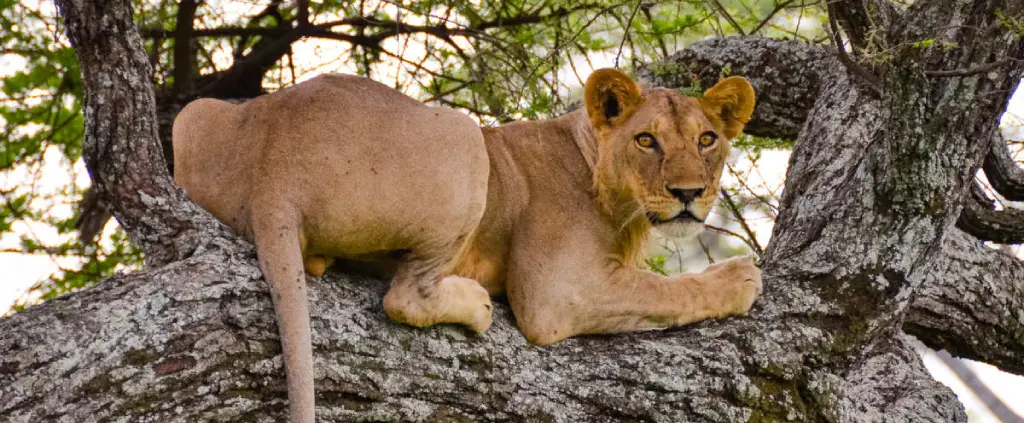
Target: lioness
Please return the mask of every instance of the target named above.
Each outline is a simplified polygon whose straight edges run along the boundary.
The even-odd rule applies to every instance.
[[[723,79],[698,100],[665,88],[642,89],[622,72],[605,68],[594,73],[585,84],[585,108],[556,119],[480,129],[472,120],[457,111],[428,107],[378,82],[353,76],[325,75],[239,105],[204,98],[188,105],[175,120],[173,131],[175,178],[193,200],[256,244],[261,268],[269,283],[283,345],[292,423],[314,421],[313,361],[304,270],[321,276],[331,258],[396,261],[391,287],[384,299],[384,310],[393,320],[416,326],[458,322],[482,333],[492,324],[491,295],[506,292],[521,331],[532,344],[549,344],[578,334],[632,331],[661,328],[746,312],[761,289],[760,272],[749,259],[733,259],[711,266],[704,273],[665,277],[637,268],[636,261],[645,237],[652,225],[673,235],[698,234],[714,201],[730,143],[748,120],[754,108],[754,91],[740,76]]]

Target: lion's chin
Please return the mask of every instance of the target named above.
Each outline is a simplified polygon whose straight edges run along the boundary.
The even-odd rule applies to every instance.
[[[681,240],[686,240],[694,238],[702,233],[705,228],[703,223],[694,219],[674,219],[672,220],[654,225],[654,227],[666,237]]]

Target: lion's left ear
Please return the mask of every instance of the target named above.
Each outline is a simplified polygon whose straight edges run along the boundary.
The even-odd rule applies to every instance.
[[[597,129],[605,128],[622,122],[635,112],[642,101],[642,97],[639,87],[631,78],[622,72],[615,69],[606,68],[595,71],[586,81],[584,92],[585,105],[592,125]]]
[[[745,78],[738,76],[733,76],[721,80],[711,88],[706,91],[700,101],[703,111],[713,126],[721,131],[729,139],[733,139],[741,132],[753,113],[755,102],[755,93],[751,85]]]

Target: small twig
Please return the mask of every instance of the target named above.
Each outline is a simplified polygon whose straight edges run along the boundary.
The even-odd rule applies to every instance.
[[[709,264],[714,264],[715,262],[711,254],[709,249],[705,244],[703,240],[699,236],[698,238],[698,242],[705,254]]]
[[[721,3],[717,0],[713,0],[713,2],[720,12],[726,19],[730,24],[741,36],[746,35],[742,28],[734,19],[725,9]]]
[[[780,11],[784,9],[795,0],[790,0],[780,3],[776,2],[775,6],[771,12],[764,18],[760,22],[751,32],[751,34],[756,34]],[[799,27],[799,20],[797,25]]]
[[[727,229],[715,226],[709,224],[705,224],[706,228],[714,231],[735,237],[742,241],[751,248],[751,250],[756,252],[755,248],[747,238],[741,235]],[[758,255],[758,259],[762,256]]]
[[[773,218],[778,212],[778,208],[769,201],[757,193],[747,184],[746,179],[739,174],[731,164],[726,164],[727,168],[732,176],[735,177],[738,183],[755,198],[768,207],[773,214]],[[770,191],[770,189],[764,183],[761,185]],[[762,183],[765,178],[761,175]],[[756,163],[753,168],[757,169]]]
[[[677,265],[680,272],[682,272],[684,263],[683,264],[682,250],[674,239],[669,239],[673,246],[673,250],[675,254],[677,261]]]
[[[732,199],[727,190],[723,189],[719,189],[727,206],[738,221],[746,234],[748,235],[751,242],[747,243],[752,246],[759,257],[764,253],[763,249],[756,240],[756,236],[743,217],[741,211]]]
[[[296,71],[294,63],[294,59],[293,50],[291,45],[289,45],[289,49],[287,55],[289,62],[289,66],[291,78],[291,83],[293,84],[297,83],[297,78]]]
[[[1012,59],[1007,59],[989,63],[966,69],[943,70],[929,71],[924,71],[925,75],[943,77],[968,76],[986,72],[993,70],[1011,63]]]
[[[629,33],[634,19],[642,4],[643,0],[637,0],[636,6],[634,7],[625,27],[623,37],[620,43],[614,62],[614,66],[617,70],[619,67],[619,62],[624,46],[626,42],[629,37]]]
[[[445,96],[449,95],[466,87],[475,81],[466,81],[459,84],[448,90],[442,91],[426,99],[422,100],[423,103],[429,103],[437,100]]]
[[[828,4],[828,17],[830,30],[825,31],[835,46],[838,52],[839,58],[845,67],[867,83],[868,88],[872,90],[876,95],[881,95],[881,83],[880,78],[862,67],[849,57],[844,47],[844,42],[840,34],[837,22],[835,18],[834,7],[832,4]]]

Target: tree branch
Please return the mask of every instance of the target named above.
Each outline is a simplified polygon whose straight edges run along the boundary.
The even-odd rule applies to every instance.
[[[1001,210],[996,210],[994,201],[987,196],[981,186],[975,181],[970,193],[964,200],[964,207],[957,223],[958,228],[981,240],[995,242],[1003,244],[1017,244],[1024,243],[1024,210],[1008,207]]]
[[[838,28],[836,18],[835,6],[828,4],[829,23],[829,27],[826,31],[840,60],[849,71],[864,81],[869,89],[877,95],[880,94],[880,78],[870,70],[866,69],[859,63],[853,60],[846,51],[846,47]]]
[[[369,16],[355,16],[314,25],[301,25],[294,27],[283,26],[270,28],[260,27],[243,27],[231,26],[216,28],[193,30],[191,36],[195,37],[271,36],[278,36],[292,32],[298,32],[302,36],[314,34],[323,34],[333,28],[344,26],[356,28],[378,28],[384,30],[368,38],[374,43],[400,34],[423,33],[474,36],[481,35],[486,30],[494,28],[507,28],[528,25],[563,18],[575,13],[593,9],[602,9],[602,5],[598,3],[587,3],[568,8],[558,8],[547,14],[529,13],[507,17],[502,17],[469,25],[440,25],[422,26],[409,24],[388,19],[380,19]],[[178,35],[176,31],[160,28],[140,28],[140,34],[147,38],[173,38]],[[334,31],[335,36],[348,35]]]
[[[1021,422],[1024,418],[1018,415],[1008,406],[1001,399],[964,361],[954,357],[946,351],[937,351],[935,355],[942,361],[971,392],[975,396],[981,401],[984,407],[988,409],[999,422]]]
[[[196,38],[211,37],[217,38],[222,37],[247,36],[278,36],[288,32],[294,31],[294,29],[287,27],[241,27],[228,26],[224,27],[205,29],[195,29],[191,32],[191,36]],[[167,29],[153,28],[142,28],[139,30],[142,37],[147,38],[172,38],[178,35],[176,31]]]
[[[750,81],[756,91],[757,104],[753,117],[744,129],[746,133],[758,136],[795,139],[818,95],[820,86],[827,81],[826,70],[835,60],[824,47],[793,40],[779,40],[757,37],[730,37],[702,41],[674,54],[663,62],[645,66],[637,71],[637,78],[652,85],[684,89],[695,88],[699,91],[709,88],[722,77],[730,75],[743,75]]]
[[[832,396],[840,398],[837,404],[824,404],[821,408],[823,412],[819,421],[834,421],[838,422],[857,421],[930,423],[935,422],[966,422],[960,402],[949,402],[945,393],[948,389],[929,375],[913,345],[914,341],[904,334],[895,331],[879,339],[867,348],[867,358],[854,365],[842,380],[816,374],[814,387],[808,391],[812,400],[816,391],[835,392]]]
[[[307,0],[295,0],[297,12],[296,24],[298,28],[306,28],[310,26],[309,1]]]
[[[324,421],[630,421],[643,420],[737,422],[759,418],[766,421],[815,421],[821,413],[844,415],[844,408],[891,410],[896,417],[919,413],[916,418],[934,421],[966,421],[951,391],[932,381],[913,359],[876,348],[862,360],[899,378],[874,377],[847,383],[838,371],[805,368],[830,341],[823,333],[804,326],[804,318],[744,318],[710,322],[672,331],[574,338],[549,347],[529,347],[516,328],[507,304],[495,303],[495,325],[479,338],[453,326],[418,329],[391,323],[380,306],[387,284],[382,281],[331,274],[310,284],[311,312],[317,371],[318,418]],[[0,321],[0,414],[14,421],[101,421],[115,418],[130,421],[282,421],[286,410],[285,382],[270,298],[251,251],[236,253],[214,251],[153,271],[121,275],[89,290],[50,301]],[[878,400],[883,391],[914,386],[909,396]],[[864,423],[877,421],[863,414],[842,421]],[[773,309],[773,300],[760,306]]]
[[[934,349],[945,349],[954,355],[992,364],[1012,373],[1024,374],[1024,263],[1006,252],[989,248],[962,231],[952,230],[947,236],[934,264],[927,272],[907,314],[903,329]]]
[[[878,48],[883,46],[885,32],[890,28],[892,24],[900,20],[902,12],[896,4],[889,0],[828,0],[827,5],[829,12],[842,28],[849,38],[854,50],[858,52],[873,45]]]
[[[990,137],[1012,91],[1020,79],[1020,69],[1004,74],[991,74],[929,80],[922,70],[937,63],[942,68],[965,68],[970,63],[988,63],[995,57],[1018,58],[1024,55],[1024,43],[1010,28],[999,24],[996,11],[1008,2],[976,2],[968,0],[938,0],[916,3],[911,7],[928,9],[906,24],[889,28],[899,40],[945,39],[965,47],[961,49],[918,49],[907,43],[885,66],[881,97],[866,96],[852,88],[851,75],[839,68],[820,89],[819,98],[794,146],[779,213],[764,261],[763,274],[787,284],[794,284],[815,295],[819,302],[793,301],[793,310],[819,309],[822,329],[845,341],[836,348],[854,351],[902,323],[908,300],[925,281],[945,237],[960,215],[963,193],[967,192],[987,145],[976,140]],[[956,89],[957,97],[944,95]]]
[[[1010,156],[1007,141],[1000,132],[997,132],[995,138],[991,141],[989,150],[984,161],[983,169],[988,180],[994,190],[1008,200],[1013,201],[1024,201],[1024,168]]]
[[[194,20],[198,4],[197,0],[182,0],[178,5],[178,11],[176,19],[176,27],[174,31],[174,66],[173,75],[174,79],[173,94],[175,96],[191,92],[194,78],[192,39]]]
[[[112,207],[115,216],[134,242],[144,251],[147,264],[158,265],[188,257],[201,245],[209,246],[230,244],[238,240],[226,227],[187,199],[182,190],[173,184],[164,165],[154,119],[155,104],[151,77],[152,71],[134,24],[132,9],[127,2],[97,2],[58,0],[57,5],[68,35],[80,62],[85,94],[85,116],[86,124],[83,157],[101,202]]]

